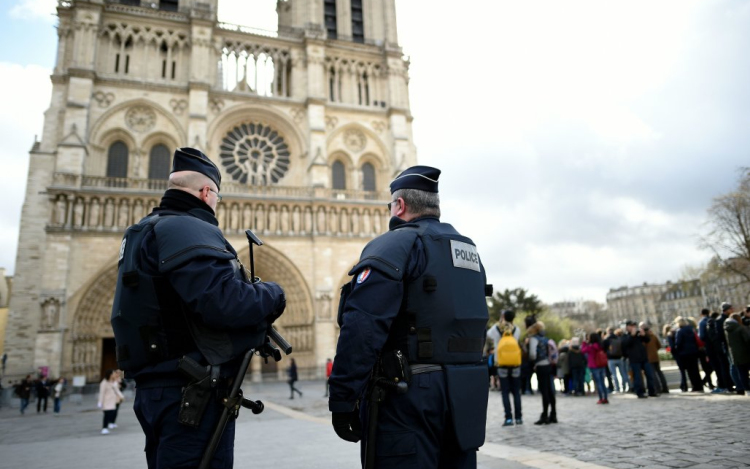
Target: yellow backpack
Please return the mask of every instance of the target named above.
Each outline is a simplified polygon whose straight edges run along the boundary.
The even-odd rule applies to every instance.
[[[522,359],[522,354],[520,345],[513,335],[511,330],[506,329],[503,334],[496,348],[495,364],[499,367],[517,367],[521,365]]]

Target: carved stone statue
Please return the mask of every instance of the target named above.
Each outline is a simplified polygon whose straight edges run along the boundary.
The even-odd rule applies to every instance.
[[[55,223],[60,226],[64,225],[66,220],[66,216],[67,206],[65,198],[61,195],[57,200],[55,204]]]
[[[59,318],[59,306],[57,300],[53,299],[48,299],[42,306],[42,312],[41,329],[51,329],[55,328],[58,324]]]
[[[99,227],[100,223],[99,217],[100,215],[100,204],[99,199],[93,199],[90,203],[88,226],[94,228]]]
[[[73,220],[73,225],[76,227],[81,227],[83,224],[84,208],[84,204],[85,204],[84,200],[80,198],[76,200],[74,207]]]

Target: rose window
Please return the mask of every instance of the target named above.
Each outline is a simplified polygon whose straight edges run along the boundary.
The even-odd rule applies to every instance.
[[[269,185],[277,183],[285,174],[288,170],[290,162],[290,155],[288,147],[281,135],[271,127],[258,123],[250,123],[236,126],[233,130],[229,131],[223,139],[220,149],[220,159],[225,171],[234,180],[244,184],[257,185]]]

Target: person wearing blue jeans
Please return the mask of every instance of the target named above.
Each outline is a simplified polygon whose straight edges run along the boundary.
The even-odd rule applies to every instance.
[[[646,397],[645,392],[647,388],[644,388],[642,372],[645,372],[647,379],[648,394],[654,398],[656,395],[653,385],[653,370],[650,363],[646,362],[635,362],[631,361],[630,366],[633,373],[634,381],[634,389],[639,398]]]
[[[501,367],[497,369],[500,381],[505,417],[505,421],[504,426],[509,426],[513,424],[514,412],[516,425],[520,425],[523,423],[522,418],[521,389],[520,391],[520,378],[521,372],[520,367],[510,368]],[[513,397],[513,409],[511,409],[510,394],[512,393]]]
[[[28,407],[31,396],[32,383],[30,375],[27,375],[25,379],[16,385],[16,394],[20,399],[20,413],[24,414],[27,407]]]
[[[609,359],[608,364],[614,383],[616,392],[626,392],[631,386],[626,367],[623,358],[616,358],[614,359]],[[621,378],[622,386],[620,386],[620,381],[617,375],[618,371]]]

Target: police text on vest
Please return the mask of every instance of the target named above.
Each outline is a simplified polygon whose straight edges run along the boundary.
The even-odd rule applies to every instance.
[[[476,247],[470,244],[458,241],[451,240],[451,248],[454,267],[463,268],[473,270],[480,272],[480,262]]]

